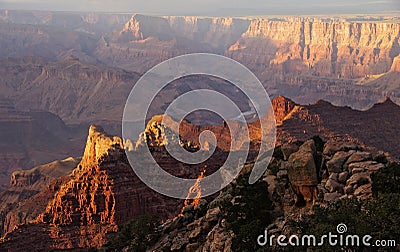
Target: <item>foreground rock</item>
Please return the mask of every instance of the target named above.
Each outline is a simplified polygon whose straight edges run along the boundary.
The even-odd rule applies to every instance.
[[[298,151],[290,155],[288,162],[288,172],[289,180],[295,191],[300,198],[296,201],[306,200],[304,201],[312,201],[316,196],[316,187],[318,183],[316,167],[315,160],[316,150],[315,145],[313,140],[310,140],[301,145]]]
[[[276,158],[270,163],[270,167],[277,168],[276,175],[266,175],[265,180],[274,187],[269,187],[271,196],[275,203],[276,211],[280,212],[285,218],[294,219],[299,218],[301,214],[307,212],[313,204],[323,205],[336,200],[355,197],[362,199],[371,198],[372,190],[372,174],[376,173],[386,166],[389,156],[351,141],[339,140],[330,140],[319,147],[320,149],[316,150],[316,142],[313,140],[309,140],[302,144],[298,150],[290,154],[288,161],[285,161],[289,149],[296,149],[295,147],[288,149],[288,144],[281,146],[283,159]]]
[[[45,210],[47,202],[51,199],[62,180],[60,178],[70,173],[77,165],[80,161],[73,158],[69,158],[61,161],[57,161],[28,170],[22,171],[17,171],[12,174],[10,184],[10,188],[0,194],[0,218],[1,227],[0,236],[13,230],[16,225],[26,223],[35,219],[37,215]]]
[[[41,213],[37,213],[37,217],[26,224],[17,226],[6,234],[0,248],[15,251],[30,249],[24,246],[33,246],[38,250],[100,247],[107,241],[109,236],[118,231],[118,225],[123,224],[135,216],[150,213],[160,216],[169,217],[175,214],[182,202],[164,197],[145,186],[133,172],[126,159],[122,141],[119,137],[108,136],[100,127],[90,126],[85,151],[82,160],[76,168],[59,182],[52,193],[47,192],[50,197],[47,201],[47,205]],[[37,195],[42,195],[46,189]],[[31,201],[38,200],[32,197]]]

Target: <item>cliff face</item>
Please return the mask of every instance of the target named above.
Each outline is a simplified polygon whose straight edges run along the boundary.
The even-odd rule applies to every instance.
[[[6,191],[0,193],[1,202],[0,207],[0,216],[1,236],[13,230],[15,226],[29,222],[35,219],[37,215],[45,210],[47,202],[53,197],[55,191],[63,180],[60,178],[70,173],[75,168],[78,163],[78,161],[72,158],[70,158],[60,161],[55,161],[51,163],[34,168],[30,170],[12,172],[10,186]]]
[[[14,250],[25,249],[24,244],[40,243],[38,249],[52,248],[57,249],[100,247],[119,229],[120,225],[139,215],[151,213],[168,218],[177,215],[182,208],[183,202],[161,196],[144,185],[136,176],[129,165],[124,152],[124,144],[120,138],[107,135],[100,127],[91,126],[89,130],[85,151],[81,161],[75,169],[68,175],[53,181],[32,197],[28,197],[17,207],[5,215],[4,230],[7,234],[0,247]],[[390,148],[398,145],[395,135],[397,129],[393,119],[398,117],[399,107],[388,99],[367,111],[356,111],[346,107],[336,107],[327,102],[320,101],[312,105],[298,105],[283,97],[277,97],[272,103],[279,119],[277,144],[289,141],[305,140],[317,134],[326,140],[334,138],[349,140],[353,143],[348,148],[342,144],[327,143],[323,154],[330,157],[325,160],[328,171],[337,173],[336,163],[342,159],[334,153],[340,152],[339,147],[343,145],[347,155],[355,154],[353,150],[371,151],[367,158],[389,155],[377,152],[376,149],[388,150],[397,155],[396,150]],[[197,135],[206,128],[214,131],[222,142],[218,144],[215,154],[203,164],[188,166],[177,162],[165,152],[164,146],[174,140],[178,140],[178,135],[173,139],[164,139],[166,127],[159,123],[161,116],[152,119],[135,147],[127,144],[128,148],[133,150],[144,144],[149,144],[155,158],[163,169],[174,175],[187,178],[192,178],[213,173],[225,161],[227,153],[223,151],[229,132],[224,126],[196,126],[186,122],[180,125],[181,143],[190,149],[198,150],[200,146],[196,143]],[[316,196],[316,186],[321,183],[315,181],[315,171],[320,164],[311,162],[315,157],[315,146],[306,142],[302,148],[295,146],[290,147],[296,155],[285,154],[288,161],[291,179],[296,186],[292,194],[297,195],[299,201],[312,202]],[[37,180],[30,176],[21,176],[17,172],[13,180],[14,187],[23,188]],[[253,143],[260,134],[256,130],[258,121],[250,125]],[[336,197],[335,190],[343,194],[340,188],[329,189],[333,181],[323,185],[331,191],[327,197]],[[146,166],[146,160],[140,160],[140,152],[133,151],[133,157]],[[370,188],[364,188],[366,192],[356,191],[363,197],[368,194]],[[310,169],[297,175],[299,167],[306,167]],[[369,169],[376,169],[373,162],[367,165],[373,165]],[[382,132],[381,127],[384,123],[386,131]],[[379,134],[378,138],[367,137]],[[365,143],[375,148],[365,147]],[[308,151],[301,152],[306,146]],[[384,117],[390,113],[390,118]]]
[[[69,155],[78,155],[81,151],[81,147],[77,143],[79,144],[82,136],[79,127],[73,129],[65,125],[63,121],[57,116],[48,112],[20,110],[16,108],[11,100],[0,97],[0,139],[3,139],[0,143],[0,168],[2,172],[0,175],[0,192],[8,188],[10,175],[17,170],[27,169],[56,160],[63,159]],[[23,185],[30,182],[18,181],[19,174],[15,174],[15,183]],[[5,89],[3,94],[7,96],[7,89]],[[32,174],[32,179],[34,179],[35,174]]]
[[[283,143],[288,141],[305,140],[314,136],[318,135],[326,139],[338,138],[339,139],[350,139],[355,142],[362,143],[368,146],[373,147],[377,150],[381,150],[389,152],[395,158],[400,158],[400,152],[394,147],[398,145],[398,135],[395,131],[394,125],[396,125],[400,117],[400,107],[388,98],[382,102],[377,104],[368,110],[364,111],[353,110],[349,107],[343,107],[335,106],[328,102],[322,100],[310,105],[296,105],[277,128],[277,143]]]
[[[393,59],[392,67],[391,65],[391,71],[396,72],[400,72],[400,55],[399,55],[397,56]]]
[[[0,89],[13,99],[18,108],[23,106],[48,110],[68,121],[100,123],[91,119],[107,118],[112,121],[118,120],[123,108],[119,97],[125,97],[140,75],[155,65],[172,57],[188,53],[207,52],[228,56],[242,63],[255,73],[272,96],[283,95],[298,103],[312,103],[320,99],[327,100],[337,105],[348,105],[357,109],[367,109],[388,95],[397,103],[399,90],[397,78],[392,76],[398,73],[399,37],[399,24],[396,20],[356,21],[350,19],[286,18],[254,18],[250,19],[230,18],[185,17],[175,16],[161,17],[134,15],[129,19],[124,15],[111,16],[109,25],[105,20],[107,15],[70,14],[27,12],[24,19],[16,12],[2,15],[10,23],[0,24],[2,56],[25,56],[18,60],[7,58],[1,60],[0,68],[2,85]],[[104,97],[111,107],[98,112],[101,103],[92,97]],[[34,59],[26,56],[31,54],[57,60],[57,63]],[[42,97],[41,102],[30,98],[31,89],[26,91],[27,86],[33,88],[35,97]],[[131,71],[126,72],[113,68],[101,67],[102,64]],[[53,83],[67,88],[55,89]],[[15,95],[15,90],[20,90],[24,95]],[[55,28],[66,29],[65,35]],[[105,30],[97,29],[102,23]]]
[[[394,57],[398,54],[400,49],[398,45],[400,30],[400,24],[394,23],[354,23],[343,21],[331,21],[298,19],[275,21],[261,19],[252,21],[248,28],[237,43],[228,50],[233,58],[242,59],[243,63],[254,61],[254,57],[267,63],[282,65],[282,71],[286,72],[301,71],[309,71],[314,74],[343,78],[357,78],[389,71]],[[265,40],[269,41],[271,49],[256,48],[258,43]],[[258,51],[259,55],[249,53],[245,48],[249,48]],[[290,61],[290,64],[283,64]]]
[[[89,123],[95,120],[109,119],[109,121],[120,120],[122,114],[124,98],[128,96],[130,90],[138,78],[138,75],[134,73],[129,73],[120,69],[111,68],[86,64],[73,57],[67,57],[61,61],[57,62],[49,62],[37,57],[33,57],[29,59],[16,59],[10,60],[6,58],[0,59],[2,66],[0,70],[2,74],[0,78],[2,94],[11,98],[17,108],[21,110],[33,109],[38,110],[49,111],[56,114],[69,123]],[[107,99],[108,107],[100,106]]]
[[[345,20],[308,18],[284,18],[279,20],[258,18],[254,19],[182,17],[148,17],[136,14],[125,26],[120,35],[125,37],[126,32],[131,34],[128,40],[142,40],[152,37],[162,40],[178,39],[183,37],[195,43],[202,43],[211,46],[210,50],[222,50],[226,55],[243,63],[257,73],[262,74],[264,65],[271,67],[278,65],[280,70],[285,74],[300,71],[316,75],[343,78],[358,78],[370,75],[384,73],[390,70],[394,57],[400,53],[399,43],[400,27],[399,23],[373,22],[349,22]]]
[[[6,220],[4,229],[6,233],[5,242],[1,246],[13,250],[18,243],[13,242],[19,239],[25,239],[31,243],[36,243],[40,240],[40,248],[45,249],[51,248],[58,249],[100,247],[106,242],[110,235],[118,230],[118,226],[139,215],[148,214],[154,214],[163,218],[171,217],[176,214],[183,202],[162,196],[149,188],[135,175],[126,158],[121,138],[107,135],[101,127],[91,126],[89,130],[85,151],[81,161],[75,169],[68,175],[62,178],[55,180],[48,186],[34,196],[27,199],[23,204],[24,208],[18,208],[15,212],[27,210],[29,205],[36,210],[28,213],[23,222],[10,215]],[[179,169],[187,173],[177,163],[160,152],[158,156],[160,162],[170,170],[179,173]],[[37,207],[32,206],[38,201],[43,202]],[[24,236],[29,234],[30,239]],[[25,211],[22,215],[26,215]]]
[[[271,95],[283,95],[301,103],[312,103],[319,99],[324,99],[339,105],[348,105],[357,109],[367,109],[386,96],[397,96],[398,89],[386,87],[387,80],[395,82],[396,78],[385,76],[397,70],[395,57],[399,55],[400,24],[394,20],[371,21],[366,22],[331,18],[324,19],[314,18],[263,18],[247,19],[225,18],[177,17],[146,17],[135,15],[118,36],[105,46],[96,47],[95,53],[102,61],[107,62],[112,58],[112,64],[130,70],[143,72],[166,59],[183,54],[195,52],[206,52],[222,54],[242,63],[255,73]]]

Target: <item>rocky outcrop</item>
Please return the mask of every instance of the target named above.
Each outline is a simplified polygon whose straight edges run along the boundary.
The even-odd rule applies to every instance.
[[[268,223],[265,227],[269,235],[287,234],[293,232],[291,223],[300,219],[303,214],[309,214],[315,204],[322,206],[347,198],[355,197],[365,199],[371,197],[371,175],[387,165],[381,159],[377,160],[377,155],[368,152],[361,146],[353,142],[337,140],[331,140],[326,143],[322,143],[318,140],[309,140],[302,144],[298,150],[291,154],[287,162],[278,155],[275,156],[263,178],[269,184],[264,183],[259,190],[268,190],[269,196],[273,201],[274,207],[273,211],[265,213],[262,217],[268,219],[271,213],[273,217],[272,224]],[[240,218],[232,218],[238,211],[244,220],[253,223],[252,228],[256,225],[252,218],[245,214],[249,213],[253,215],[259,214],[261,210],[249,211],[249,206],[245,206],[246,198],[254,195],[251,191],[255,185],[249,185],[243,186],[243,181],[238,178],[228,187],[222,190],[214,200],[200,200],[196,209],[191,205],[185,207],[180,215],[163,223],[150,233],[154,238],[147,249],[153,251],[237,251],[238,237],[250,233],[254,230],[240,229],[244,223],[237,228]],[[364,168],[358,172],[342,167],[341,173],[329,172],[325,164],[341,151],[351,155],[351,163]],[[306,199],[307,195],[311,197],[307,205],[298,205],[295,198],[300,196]],[[135,249],[133,243],[125,242],[124,250]],[[268,201],[268,196],[264,194],[264,202],[257,201],[256,207]],[[312,185],[315,191],[311,195],[309,190],[304,190],[308,185]],[[316,167],[325,174],[322,177],[318,176]],[[296,165],[297,174],[293,176],[293,165]],[[229,205],[234,207],[235,213],[229,211]],[[252,167],[252,163],[247,164],[248,172]],[[280,168],[277,174],[273,174],[276,167]],[[293,187],[300,184],[304,186],[300,189]],[[256,244],[256,238],[248,243],[250,243]],[[257,236],[263,233],[261,227]],[[244,240],[239,240],[239,244],[243,244]],[[247,207],[244,213],[242,212],[243,207]],[[298,160],[303,157],[304,163]],[[275,152],[280,152],[278,147]],[[120,242],[117,238],[114,242]],[[256,220],[261,221],[259,216]]]
[[[298,196],[303,198],[297,199],[298,202],[304,200],[307,202],[313,201],[316,197],[316,191],[318,182],[316,166],[315,162],[316,154],[316,150],[315,145],[313,140],[310,140],[301,145],[298,151],[290,155],[287,165],[288,169],[287,170],[289,180],[294,189]]]
[[[28,110],[20,110],[16,108],[11,100],[0,97],[0,139],[3,139],[0,143],[0,168],[2,172],[0,175],[0,191],[8,189],[11,175],[14,171],[28,169],[57,160],[61,160],[69,156],[69,154],[78,156],[82,149],[79,145],[85,134],[80,131],[80,127],[69,127],[57,116],[49,112]],[[14,183],[26,183],[15,179]],[[16,173],[16,178],[22,174]],[[31,173],[32,180],[35,175]]]
[[[285,119],[295,107],[296,105],[294,102],[289,99],[282,96],[279,96],[271,100],[272,106],[273,106],[276,123],[278,125],[282,124],[282,123]]]
[[[5,191],[0,194],[1,203],[0,208],[1,217],[0,222],[1,229],[0,234],[2,236],[6,233],[12,231],[15,226],[34,220],[40,212],[44,211],[47,201],[51,198],[54,193],[55,189],[60,182],[55,182],[55,180],[68,174],[75,168],[79,161],[73,158],[69,158],[61,161],[57,161],[28,170],[13,172],[11,176],[10,187]],[[48,198],[38,204],[38,199]],[[46,191],[47,195],[40,195],[41,191]]]
[[[275,210],[278,216],[283,216],[286,221],[301,218],[301,215],[310,211],[311,207],[316,204],[324,206],[330,202],[348,198],[356,197],[360,199],[366,199],[372,197],[372,181],[371,176],[387,166],[390,156],[380,151],[372,151],[368,148],[348,140],[338,140],[332,139],[323,144],[318,140],[308,140],[295,152],[290,155],[287,162],[284,157],[277,156],[271,160],[268,171],[264,175],[264,180],[268,182],[268,188],[269,194],[275,203]],[[279,146],[276,152],[287,147]],[[318,150],[314,149],[317,142]],[[335,169],[331,169],[333,164]]]
[[[124,152],[124,144],[121,138],[107,135],[101,127],[91,126],[89,132],[83,157],[80,163],[69,175],[57,180],[47,188],[26,201],[28,205],[37,200],[42,200],[43,209],[40,213],[36,211],[20,222],[10,218],[7,224],[7,233],[0,247],[12,250],[23,249],[25,248],[16,242],[26,239],[26,244],[39,243],[38,249],[63,249],[100,247],[118,230],[120,226],[136,216],[147,214],[154,214],[162,218],[170,218],[177,215],[184,201],[165,197],[146,186],[135,174],[129,164]],[[222,151],[218,150],[216,155],[204,164],[194,165],[189,169],[168,155],[163,147],[163,143],[169,144],[155,134],[159,128],[149,122],[147,135],[162,142],[153,141],[155,145],[152,150],[154,157],[167,172],[175,175],[189,178],[198,176],[200,171],[207,167],[207,174],[213,173],[226,158]],[[138,163],[146,165],[147,160],[140,160],[140,153],[133,153],[133,158],[137,158]],[[34,220],[30,221],[33,216],[37,216]],[[53,191],[48,189],[53,187]]]
[[[61,186],[51,202],[47,206],[45,211],[37,218],[36,223],[46,223],[50,225],[66,225],[72,230],[67,237],[61,237],[58,248],[100,246],[105,242],[109,232],[114,232],[118,230],[118,225],[125,223],[132,217],[146,213],[152,213],[162,216],[167,216],[179,205],[178,201],[164,198],[144,185],[135,175],[127,162],[122,141],[119,137],[108,136],[100,127],[91,126],[82,160],[76,169],[72,172],[70,180]],[[69,243],[62,243],[63,239],[67,239]],[[84,232],[84,236],[79,235]]]
[[[372,194],[372,184],[371,175],[384,168],[387,158],[381,159],[377,157],[383,153],[375,155],[375,159],[371,153],[362,150],[363,148],[356,144],[347,142],[330,140],[325,144],[323,158],[327,168],[324,174],[321,182],[320,193],[324,195],[324,201],[329,201],[348,196],[355,196],[361,198],[369,198]]]
[[[396,56],[393,60],[393,62],[390,70],[394,72],[400,72],[400,55]]]
[[[340,107],[324,101],[319,101],[314,104],[294,106],[290,114],[286,116],[282,124],[277,126],[277,141],[279,145],[287,141],[295,142],[296,140],[300,140],[304,141],[314,136],[318,135],[327,140],[335,138],[361,143],[379,150],[388,151],[394,159],[400,157],[400,154],[394,146],[397,146],[397,134],[393,126],[396,125],[400,114],[400,107],[388,98],[386,100],[373,106],[370,110],[362,111],[354,110],[348,107]],[[338,151],[336,146],[331,146],[328,152],[336,152]],[[385,130],[381,130],[384,124]],[[352,146],[348,146],[345,148],[352,148]]]
[[[388,79],[395,84],[397,79],[390,74],[398,73],[396,57],[400,54],[398,45],[399,33],[399,24],[396,19],[377,18],[381,21],[327,18],[236,18],[226,17],[216,18],[181,16],[157,17],[136,14],[130,17],[125,14],[114,14],[31,12],[10,11],[7,15],[2,11],[5,22],[0,25],[2,56],[22,57],[35,55],[56,61],[72,55],[84,62],[99,66],[103,64],[142,74],[158,63],[175,56],[196,52],[216,53],[230,57],[242,63],[256,74],[268,90],[270,95],[286,95],[298,103],[312,103],[322,98],[340,105],[348,105],[358,109],[366,109],[386,96],[398,96],[397,85],[387,85]],[[57,73],[60,78],[69,78],[78,71],[80,78],[91,78],[95,76],[102,76],[104,80],[117,80],[121,77],[113,71],[105,68],[103,74],[95,73],[88,67],[89,74],[78,70],[76,65],[70,70],[67,65],[64,70]],[[44,70],[44,76],[55,69]],[[72,96],[67,96],[73,103],[76,99]],[[101,79],[91,84],[95,87]],[[24,83],[24,78],[17,83]],[[374,87],[376,81],[379,88]],[[41,71],[40,67],[34,70]]]
[[[246,53],[246,58],[255,57],[261,61],[260,57],[264,57],[264,61],[274,64],[282,65],[282,71],[286,72],[299,71],[309,71],[326,76],[338,76],[342,78],[352,78],[363,77],[368,74],[375,74],[389,71],[393,58],[391,50],[397,50],[396,41],[399,37],[400,25],[387,23],[354,23],[343,21],[329,21],[314,19],[288,18],[287,20],[279,21],[264,19],[253,20],[239,42],[241,48],[247,48],[251,45],[256,46],[255,41],[269,40],[272,49],[267,49],[266,53],[251,56]],[[234,47],[230,49],[233,59],[242,59],[241,52]],[[388,33],[388,37],[381,36]]]

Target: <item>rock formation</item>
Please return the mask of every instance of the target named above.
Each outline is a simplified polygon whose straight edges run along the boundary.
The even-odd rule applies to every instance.
[[[289,156],[287,173],[291,184],[298,195],[304,198],[298,200],[312,201],[317,197],[316,192],[318,181],[316,163],[315,165],[316,153],[317,155],[315,146],[314,141],[310,140],[301,145],[297,152],[293,153]]]
[[[12,231],[15,226],[21,224],[34,220],[38,214],[45,210],[46,205],[53,195],[58,185],[61,183],[62,179],[58,179],[68,174],[75,168],[79,161],[73,158],[69,158],[61,161],[57,161],[28,170],[12,172],[10,186],[6,191],[0,193],[1,202],[0,207],[1,216],[0,223],[1,229],[0,233],[2,237],[6,233]]]
[[[34,55],[57,61],[69,56],[77,57],[82,62],[97,65],[103,64],[142,74],[158,63],[175,56],[195,52],[205,52],[216,53],[230,57],[242,63],[253,71],[272,95],[284,95],[300,103],[311,103],[323,98],[340,105],[348,105],[358,109],[366,109],[387,95],[398,97],[398,89],[396,85],[387,86],[387,78],[396,81],[390,74],[398,72],[396,57],[400,54],[398,44],[400,27],[396,19],[381,17],[371,20],[357,20],[350,18],[296,18],[292,17],[270,18],[234,18],[181,17],[177,16],[159,17],[136,14],[130,17],[125,14],[113,14],[33,12],[2,11],[0,18],[6,22],[0,24],[2,56],[25,57]],[[103,68],[105,74],[92,74],[105,77],[114,74]],[[65,36],[59,30],[60,26],[69,35]],[[67,96],[73,103],[77,98]],[[100,81],[100,77],[93,84],[92,88]],[[12,41],[28,41],[25,43],[16,43]],[[86,73],[80,73],[80,78],[85,77]],[[39,67],[33,71],[41,71]],[[78,65],[72,68],[76,71]]]
[[[7,218],[5,230],[6,234],[0,248],[6,248],[12,251],[25,247],[18,242],[24,240],[26,245],[40,241],[39,249],[62,249],[100,247],[116,232],[120,226],[136,216],[147,214],[154,214],[162,218],[170,218],[176,215],[183,204],[183,200],[177,200],[163,196],[146,186],[135,174],[131,168],[125,155],[123,142],[120,138],[107,135],[101,127],[91,126],[82,160],[70,174],[59,179],[54,180],[45,188],[32,197],[26,196],[28,198],[23,205],[31,206],[38,200],[42,200],[40,205],[22,221]],[[169,144],[162,140],[153,147],[153,156],[165,170],[172,174],[189,178],[198,176],[203,169],[207,166],[207,174],[212,174],[227,157],[220,149],[209,161],[204,164],[194,165],[188,168],[167,155],[162,143]],[[148,131],[144,132],[150,139],[157,139],[158,128],[149,123]],[[140,154],[137,154],[137,162],[146,165],[146,160],[140,160]],[[17,213],[26,210],[25,207],[13,211]],[[22,182],[13,182],[18,186]],[[191,148],[192,144],[186,147]]]
[[[277,175],[270,169],[264,175],[263,180],[268,182],[268,187],[258,182],[261,189],[268,191],[270,196],[273,200],[274,210],[266,213],[262,217],[267,219],[271,213],[274,219],[271,224],[260,229],[267,228],[269,235],[278,235],[291,230],[291,221],[295,221],[304,213],[311,211],[313,205],[317,204],[321,206],[332,202],[354,197],[365,199],[371,197],[371,174],[376,173],[386,166],[385,157],[378,153],[371,153],[364,150],[362,146],[350,141],[329,140],[325,143],[318,143],[316,149],[316,140],[308,140],[302,144],[298,150],[289,155],[289,162],[276,156],[270,167],[278,166]],[[244,235],[236,230],[240,218],[230,218],[236,213],[228,212],[230,206],[251,224],[251,228],[256,228],[260,217],[254,217],[243,214],[247,213],[253,215],[260,214],[260,205],[269,201],[266,197],[263,202],[257,201],[256,210],[242,212],[242,207],[248,210],[248,206],[244,205],[247,197],[257,197],[253,191],[244,191],[256,186],[248,185],[244,186],[239,178],[212,200],[200,200],[196,208],[190,205],[183,209],[180,215],[163,223],[151,233],[155,238],[148,249],[158,251],[236,251],[237,241],[237,236]],[[341,152],[350,154],[338,172],[328,172],[326,164]],[[305,205],[299,205],[298,197],[309,202]],[[125,250],[134,249],[133,245],[126,243]],[[322,179],[317,173],[317,169],[324,173]],[[257,236],[251,241],[245,241],[251,244],[256,243]],[[246,234],[253,232],[244,228]],[[244,240],[239,240],[239,244],[245,244]],[[284,146],[278,146],[276,152]],[[252,164],[247,164],[251,168]]]
[[[152,213],[166,217],[178,210],[181,202],[163,197],[146,186],[135,176],[125,157],[122,140],[118,137],[107,136],[100,127],[90,126],[89,133],[86,146],[82,160],[76,168],[60,183],[47,201],[47,205],[41,213],[37,213],[35,220],[21,226],[16,226],[15,231],[9,230],[5,240],[19,239],[25,235],[25,231],[29,233],[38,228],[42,231],[34,231],[34,235],[29,238],[32,243],[41,240],[42,249],[55,248],[78,248],[97,247],[102,245],[110,233],[116,232],[119,225],[131,219],[132,217],[146,213]],[[4,246],[11,249],[18,243],[8,246],[6,241]]]
[[[72,127],[68,126],[57,116],[49,112],[29,110],[26,108],[23,110],[16,109],[11,100],[0,97],[0,139],[3,139],[0,143],[0,192],[8,188],[10,175],[17,170],[27,169],[56,160],[61,160],[71,155],[78,156],[82,149],[80,145],[84,138],[84,134],[79,127]]]
[[[400,155],[394,146],[398,135],[392,127],[396,124],[399,117],[400,107],[392,102],[390,98],[386,98],[383,102],[376,104],[368,110],[364,111],[354,110],[348,107],[339,107],[325,101],[319,101],[314,104],[306,105],[296,105],[288,114],[282,124],[277,126],[277,143],[294,142],[297,140],[306,140],[314,136],[318,135],[328,140],[332,138],[347,139],[364,144],[379,150],[390,152],[395,159]],[[381,130],[384,124],[385,130]]]

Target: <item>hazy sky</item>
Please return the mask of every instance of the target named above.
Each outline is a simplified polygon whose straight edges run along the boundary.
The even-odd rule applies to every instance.
[[[141,13],[189,15],[191,14],[202,15],[252,15],[275,14],[279,15],[284,14],[326,14],[381,13],[400,10],[400,0],[139,0],[70,0],[66,1],[48,0],[0,0],[0,9],[32,9],[41,10],[84,11],[130,12]]]

